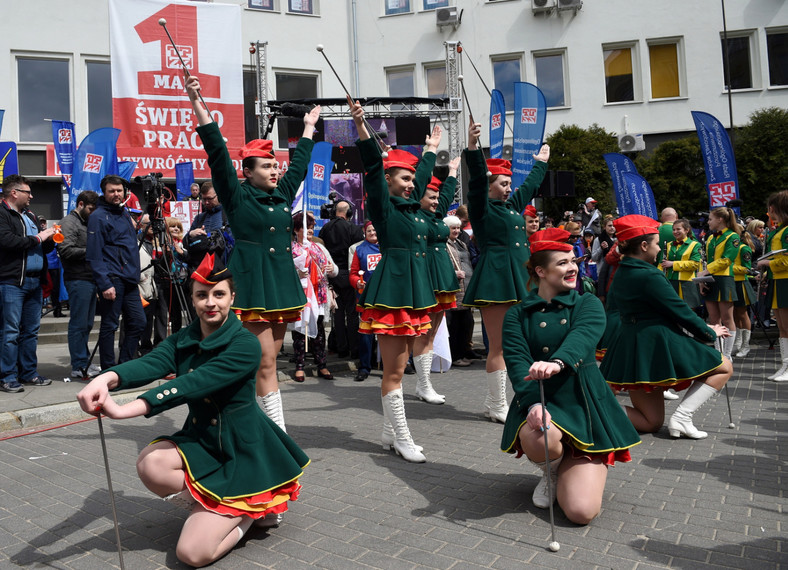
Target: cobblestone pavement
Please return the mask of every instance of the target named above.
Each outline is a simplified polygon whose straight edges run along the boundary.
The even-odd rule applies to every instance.
[[[710,436],[700,441],[670,439],[665,428],[632,450],[633,462],[610,469],[601,516],[586,527],[575,526],[556,510],[558,554],[546,550],[550,538],[549,513],[532,507],[530,496],[539,476],[533,465],[498,451],[502,426],[483,420],[480,412],[485,390],[484,363],[434,376],[437,390],[448,397],[445,406],[428,405],[414,398],[415,376],[405,377],[406,409],[414,439],[426,448],[427,464],[410,464],[380,446],[381,411],[378,372],[362,383],[353,382],[351,371],[341,371],[333,382],[311,378],[303,384],[284,382],[282,388],[288,432],[313,459],[302,480],[305,489],[280,526],[267,532],[254,528],[216,568],[498,568],[521,568],[527,564],[542,568],[788,568],[786,476],[788,417],[788,386],[763,379],[775,368],[776,353],[761,346],[738,366],[729,388],[735,428],[730,430],[725,395],[717,396],[698,411],[694,422]],[[90,420],[34,433],[0,432],[0,567],[91,569],[119,566],[97,422]],[[180,568],[173,549],[185,514],[146,491],[135,474],[135,455],[154,437],[176,431],[186,415],[180,408],[154,418],[104,422],[126,567],[131,569]],[[69,401],[80,385],[62,383],[56,390],[68,390]],[[678,404],[666,402],[668,414]]]

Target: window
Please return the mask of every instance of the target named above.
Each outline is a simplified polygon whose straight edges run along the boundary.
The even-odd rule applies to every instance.
[[[19,57],[17,61],[17,69],[20,141],[51,142],[52,136],[51,124],[43,119],[71,120],[70,83],[70,61],[61,59],[39,59]]]
[[[449,0],[423,0],[423,10],[425,11],[443,7],[449,7]]]
[[[87,73],[87,88],[88,122],[89,131],[113,126],[111,76],[110,62],[90,62],[86,62]]]
[[[727,40],[728,48],[725,49],[725,38],[721,38],[723,55],[723,74],[724,84],[727,89],[728,83],[725,79],[725,56],[727,51],[728,64],[729,68],[730,87],[732,90],[753,88],[754,84],[752,70],[753,69],[752,62],[750,35],[731,35],[729,32]]]
[[[385,14],[388,15],[407,13],[411,12],[410,0],[385,0]]]
[[[243,88],[244,114],[245,142],[261,137],[258,131],[258,118],[256,114],[257,86],[256,73],[252,70],[243,70]]]
[[[536,82],[539,88],[545,96],[547,107],[563,107],[568,106],[565,88],[564,52],[558,53],[535,54],[534,60],[536,75]]]
[[[680,56],[679,42],[662,42],[649,44],[649,56],[651,87],[651,99],[678,97],[682,96],[681,80],[682,74]]]
[[[521,62],[519,56],[497,57],[492,62],[493,71],[494,87],[503,93],[505,104],[506,112],[514,111],[514,83],[521,81]]]
[[[606,91],[606,103],[612,103],[634,101],[637,95],[635,87],[635,69],[633,65],[633,48],[631,47],[607,48],[603,49]]]
[[[425,79],[427,87],[427,97],[446,97],[446,72],[445,65],[435,65],[433,66],[425,67]]]
[[[316,14],[317,10],[315,5],[318,0],[288,0],[288,11],[292,13],[305,14]]]
[[[415,84],[414,71],[411,67],[407,69],[386,70],[389,95],[391,97],[411,97],[415,96]],[[407,105],[392,105],[391,108],[395,110],[405,109]]]
[[[769,84],[772,86],[784,86],[788,85],[788,31],[771,32],[767,31],[767,45],[769,76]]]
[[[291,101],[303,99],[318,98],[318,79],[317,75],[309,74],[303,74],[284,72],[276,72],[276,99],[280,101]],[[288,131],[286,119],[278,119],[278,139],[280,148],[288,148]],[[303,130],[303,121],[297,118],[294,122],[298,122]],[[299,131],[293,135],[300,138],[301,131]]]
[[[274,11],[275,9],[275,0],[248,0],[248,8],[257,10]]]

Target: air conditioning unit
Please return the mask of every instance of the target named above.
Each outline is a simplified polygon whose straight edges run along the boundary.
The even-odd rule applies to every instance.
[[[436,10],[436,25],[439,27],[450,25],[455,27],[460,23],[460,19],[457,7],[453,6],[450,7],[440,8]]]
[[[552,10],[556,7],[556,0],[532,0],[532,12],[535,13],[544,12],[548,12]]]
[[[583,4],[583,0],[557,0],[558,9],[559,11],[566,10],[572,10],[577,11],[581,9]]]
[[[643,151],[646,147],[644,139],[642,134],[632,134],[626,133],[618,136],[618,144],[622,152],[630,152]]]

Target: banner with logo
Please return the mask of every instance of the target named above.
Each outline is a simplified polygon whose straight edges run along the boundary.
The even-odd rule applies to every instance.
[[[15,142],[0,142],[0,183],[1,185],[5,177],[14,174],[19,174],[18,163],[17,146]]]
[[[136,161],[118,161],[118,175],[128,181],[131,181],[134,175],[137,165]]]
[[[67,190],[70,191],[71,186],[74,161],[77,149],[75,135],[75,126],[73,122],[66,121],[52,120],[52,134],[55,154],[58,162],[62,178]]]
[[[69,213],[76,205],[76,199],[79,193],[84,190],[91,190],[101,193],[100,182],[104,176],[111,174],[118,174],[118,164],[116,146],[120,131],[114,128],[102,128],[91,132],[83,139],[78,148],[75,156],[71,189],[69,195],[69,202],[67,210]]]
[[[199,77],[203,96],[212,116],[221,129],[236,168],[240,171],[240,161],[236,152],[244,143],[243,89],[242,78],[244,49],[241,38],[241,14],[239,5],[155,0],[110,0],[109,5],[112,70],[113,124],[122,130],[117,146],[119,154],[123,160],[135,160],[142,172],[161,172],[166,177],[175,177],[175,164],[193,160],[196,178],[211,178],[206,155],[195,129],[197,125],[184,88],[185,78],[178,52],[190,73]],[[170,43],[164,28],[158,21],[164,19],[178,51]]]
[[[631,198],[631,202],[633,210],[631,213],[646,216],[656,220],[659,219],[652,189],[646,180],[640,175],[635,172],[623,172],[621,175],[627,188],[627,192]]]
[[[739,198],[739,188],[736,164],[730,139],[727,132],[720,121],[713,116],[704,112],[692,111],[691,113],[698,133],[707,181],[707,189],[710,209],[723,206],[728,202]]]
[[[628,172],[637,174],[637,170],[633,161],[626,156],[620,153],[607,153],[603,155],[610,172],[614,190],[614,194],[620,216],[641,213],[636,211],[633,204],[633,200],[623,174]]]
[[[512,177],[512,188],[517,189],[531,171],[534,161],[533,155],[538,153],[542,144],[546,121],[546,104],[544,95],[538,87],[532,84],[524,82],[514,82],[514,89],[515,96],[513,138]]]
[[[501,91],[493,89],[491,93],[490,112],[490,158],[501,158],[502,156],[505,131],[504,127],[505,123],[505,104],[504,97]]]
[[[189,200],[191,196],[191,186],[194,182],[193,162],[189,161],[187,162],[177,163],[175,166],[177,200]]]
[[[306,177],[302,186],[299,190],[292,206],[293,212],[305,209],[313,213],[316,218],[316,230],[320,228],[328,221],[320,218],[319,214],[321,205],[328,203],[331,181],[331,172],[335,164],[331,159],[333,144],[322,141],[315,144],[312,151],[311,160],[308,166]]]

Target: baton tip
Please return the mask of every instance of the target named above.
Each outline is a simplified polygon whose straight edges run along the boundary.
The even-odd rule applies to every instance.
[[[323,44],[317,44],[316,49],[318,52],[322,52],[324,49],[324,48]]]
[[[168,21],[164,18],[160,18],[158,21],[158,24],[161,26],[166,26],[167,22]]]

